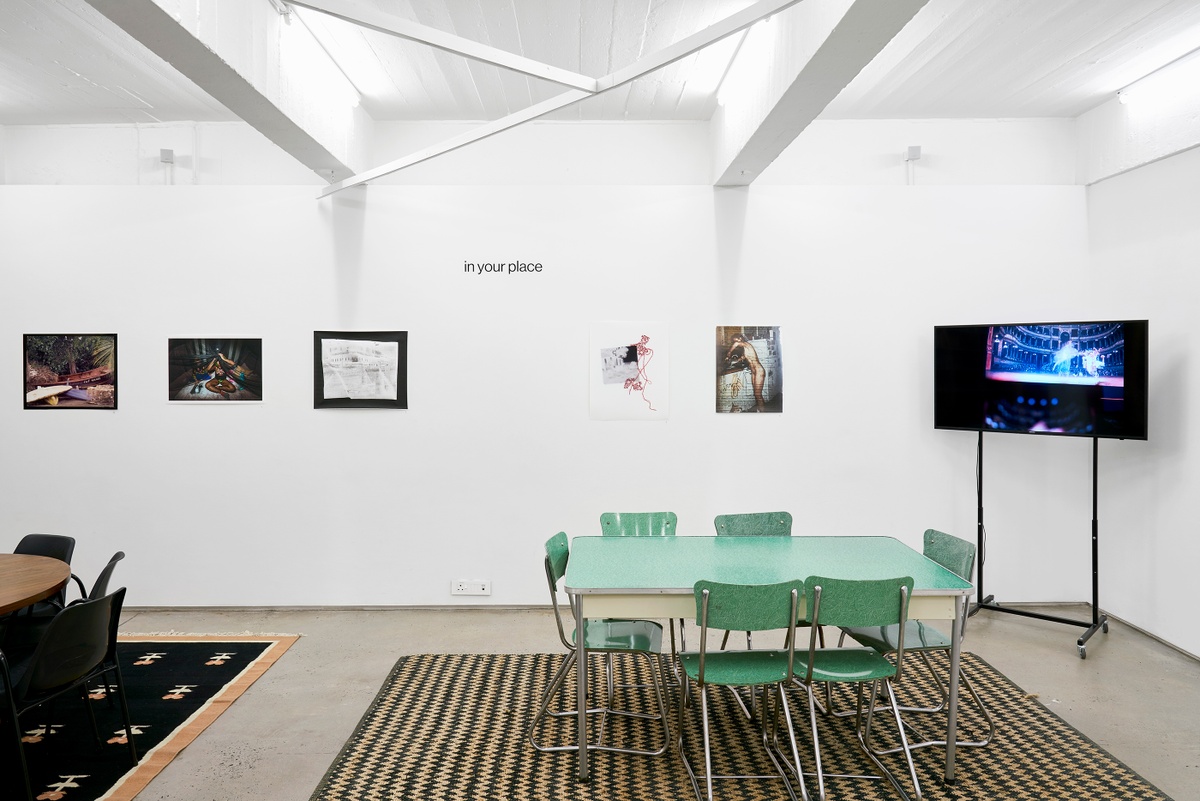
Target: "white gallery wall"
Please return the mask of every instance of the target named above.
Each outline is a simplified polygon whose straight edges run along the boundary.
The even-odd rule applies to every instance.
[[[1151,319],[1151,440],[1100,443],[1102,606],[1195,654],[1200,640],[1184,617],[1185,572],[1200,554],[1188,527],[1198,455],[1184,415],[1192,356],[1187,325],[1198,280],[1183,267],[1200,249],[1186,216],[1158,225],[1153,206],[1197,205],[1196,182],[1177,179],[1175,160],[1197,172],[1193,153],[1084,189],[1054,175],[1043,184],[902,185],[804,185],[773,179],[748,189],[715,189],[701,183],[477,184],[371,186],[317,202],[313,186],[0,186],[0,339],[0,377],[10,376],[11,404],[0,404],[4,481],[0,547],[32,530],[75,534],[80,571],[89,576],[119,547],[131,605],[360,605],[546,602],[541,545],[553,533],[596,534],[601,511],[672,509],[680,515],[680,534],[710,534],[716,513],[784,509],[794,513],[797,534],[887,534],[917,546],[927,526],[975,538],[975,435],[932,428],[932,329],[937,324],[1118,317]],[[1091,441],[991,435],[986,438],[987,592],[1004,603],[1090,599]],[[592,421],[588,413],[589,325],[610,320],[665,322],[669,327],[671,418],[663,423]],[[118,332],[120,375],[117,411],[23,411],[18,401],[21,333]],[[409,331],[409,410],[313,410],[313,329]],[[170,404],[166,399],[168,337],[263,337],[265,400],[260,404]],[[713,410],[717,325],[779,325],[783,335],[784,414],[719,416]],[[465,274],[464,261],[540,261],[540,275]],[[456,577],[493,581],[491,598],[452,598],[448,587]],[[1144,222],[1138,239],[1116,241],[1117,223],[1131,213]]]

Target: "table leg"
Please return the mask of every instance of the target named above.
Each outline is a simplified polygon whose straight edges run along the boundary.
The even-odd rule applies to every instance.
[[[585,627],[583,612],[582,594],[576,593],[571,598],[576,627],[576,659],[577,681],[578,723],[577,739],[578,745],[578,780],[584,782],[589,781],[587,715],[587,686],[588,670],[587,653],[585,647]]]
[[[965,595],[954,595],[955,613],[952,625],[947,708],[947,726],[945,772],[945,783],[954,784],[957,733],[957,723],[961,646],[962,639]]]

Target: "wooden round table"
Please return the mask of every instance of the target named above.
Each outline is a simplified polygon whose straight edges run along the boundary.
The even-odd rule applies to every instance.
[[[70,566],[65,562],[49,557],[19,554],[0,554],[0,614],[4,614],[24,607],[49,597],[59,590],[69,581],[71,573]]]

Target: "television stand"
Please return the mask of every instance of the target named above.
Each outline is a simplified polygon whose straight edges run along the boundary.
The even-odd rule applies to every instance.
[[[997,604],[992,595],[984,596],[985,532],[983,518],[983,431],[978,432],[977,456],[977,554],[977,590],[980,600],[971,607],[969,614],[973,615],[981,609],[985,609],[1085,628],[1084,633],[1078,638],[1077,645],[1080,658],[1086,660],[1086,643],[1098,630],[1108,634],[1108,616],[1100,611],[1099,602],[1098,541],[1098,438],[1093,436],[1092,463],[1092,510],[1091,533],[1092,583],[1091,622],[1006,607]]]

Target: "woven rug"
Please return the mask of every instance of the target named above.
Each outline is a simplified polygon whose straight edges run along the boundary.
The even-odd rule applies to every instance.
[[[122,637],[117,648],[140,761],[136,767],[132,765],[119,707],[115,701],[115,688],[94,683],[87,694],[101,738],[98,744],[82,698],[68,694],[22,716],[21,723],[24,747],[36,799],[43,801],[128,801],[255,682],[298,638],[294,636],[249,636],[160,635]],[[0,752],[0,799],[24,798],[9,722],[4,720]]]
[[[584,801],[687,801],[696,798],[676,750],[652,758],[596,751],[591,757],[592,778],[587,784],[575,781],[576,754],[535,752],[526,737],[535,704],[563,656],[543,655],[421,655],[401,658],[346,745],[312,796],[310,801],[507,801],[577,799]],[[933,801],[1018,801],[1022,799],[1167,799],[1163,794],[979,658],[964,653],[964,666],[997,723],[995,739],[985,748],[959,748],[955,786],[942,784],[944,749],[930,747],[914,752],[924,797]],[[771,772],[758,735],[725,691],[710,695],[714,739],[714,774]],[[845,773],[870,771],[852,735],[852,719],[820,716],[819,729],[825,771]],[[888,781],[832,778],[827,783],[828,801],[872,801],[899,797]],[[788,798],[781,781],[719,780],[715,794],[725,801]],[[609,742],[644,748],[654,732],[643,720],[627,726],[614,719],[606,733]],[[790,699],[804,771],[814,770],[803,691]],[[933,697],[933,685],[923,670],[907,670],[900,702],[924,703]],[[686,745],[692,765],[704,770],[698,708],[693,705],[686,716]],[[542,743],[574,742],[571,719],[550,720],[538,728]],[[967,702],[960,705],[960,739],[982,736],[982,720]],[[647,711],[649,692],[617,689],[615,703],[622,708]],[[633,659],[617,659],[617,682],[633,682],[646,679]],[[590,687],[600,690],[592,701],[604,702],[600,659],[593,657]],[[901,757],[886,762],[900,777],[907,776]],[[558,708],[571,708],[575,696],[567,689]],[[834,699],[837,708],[850,708],[852,696]],[[807,785],[815,798],[816,779],[808,776]],[[880,727],[881,745],[886,745],[888,730]]]

